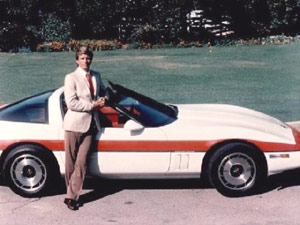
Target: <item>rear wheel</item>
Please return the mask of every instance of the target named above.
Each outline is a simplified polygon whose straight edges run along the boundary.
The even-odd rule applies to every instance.
[[[45,150],[40,147],[31,145],[24,145],[16,148],[10,152],[5,161],[4,166],[4,173],[5,179],[12,190],[16,193],[22,196],[28,197],[32,197],[39,196],[45,193],[45,192],[50,185],[56,174],[55,171],[57,171],[55,167],[53,168],[54,165],[52,155],[48,154]]]
[[[253,193],[258,190],[262,183],[266,177],[266,164],[264,159],[258,151],[257,149],[249,145],[241,143],[234,143],[223,146],[215,152],[210,161],[209,166],[210,180],[213,185],[220,193],[226,196],[237,196],[248,195]]]

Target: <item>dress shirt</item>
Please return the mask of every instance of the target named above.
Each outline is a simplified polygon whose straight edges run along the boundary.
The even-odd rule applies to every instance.
[[[90,71],[87,72],[80,67],[77,68],[78,71],[84,78],[85,79],[87,80],[86,75],[87,73],[91,75],[92,82],[93,84],[94,92],[94,96],[96,96],[96,88],[97,82],[96,84],[96,79],[93,75],[93,74],[90,73]]]

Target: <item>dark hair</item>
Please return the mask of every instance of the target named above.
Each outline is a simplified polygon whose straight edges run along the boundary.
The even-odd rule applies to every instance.
[[[91,51],[88,45],[86,46],[81,46],[76,50],[76,54],[75,57],[77,61],[79,57],[79,56],[83,54],[84,54],[88,55],[91,59],[92,61],[93,57],[93,54],[92,49]]]

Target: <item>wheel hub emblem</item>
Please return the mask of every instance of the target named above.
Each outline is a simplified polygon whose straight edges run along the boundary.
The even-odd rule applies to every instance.
[[[242,173],[243,175],[244,170],[242,165],[236,164],[238,165],[233,165],[230,170],[231,175],[234,177],[239,177]]]
[[[25,166],[23,169],[23,173],[22,173],[24,177],[30,178],[35,176],[36,173],[34,168],[31,166]]]

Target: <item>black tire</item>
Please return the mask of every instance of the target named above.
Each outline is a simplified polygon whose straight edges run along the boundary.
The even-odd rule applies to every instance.
[[[13,191],[18,194],[25,197],[36,197],[44,195],[54,179],[57,177],[57,168],[58,168],[54,162],[53,156],[44,149],[38,146],[32,145],[23,145],[17,147],[10,152],[5,160],[3,169],[4,173],[4,178],[5,180]]]
[[[232,143],[224,146],[217,150],[211,158],[209,164],[209,177],[212,185],[222,194],[226,196],[232,197],[236,197],[254,194],[258,191],[261,186],[267,175],[267,170],[266,161],[260,152],[255,148],[250,145],[242,143]]]

